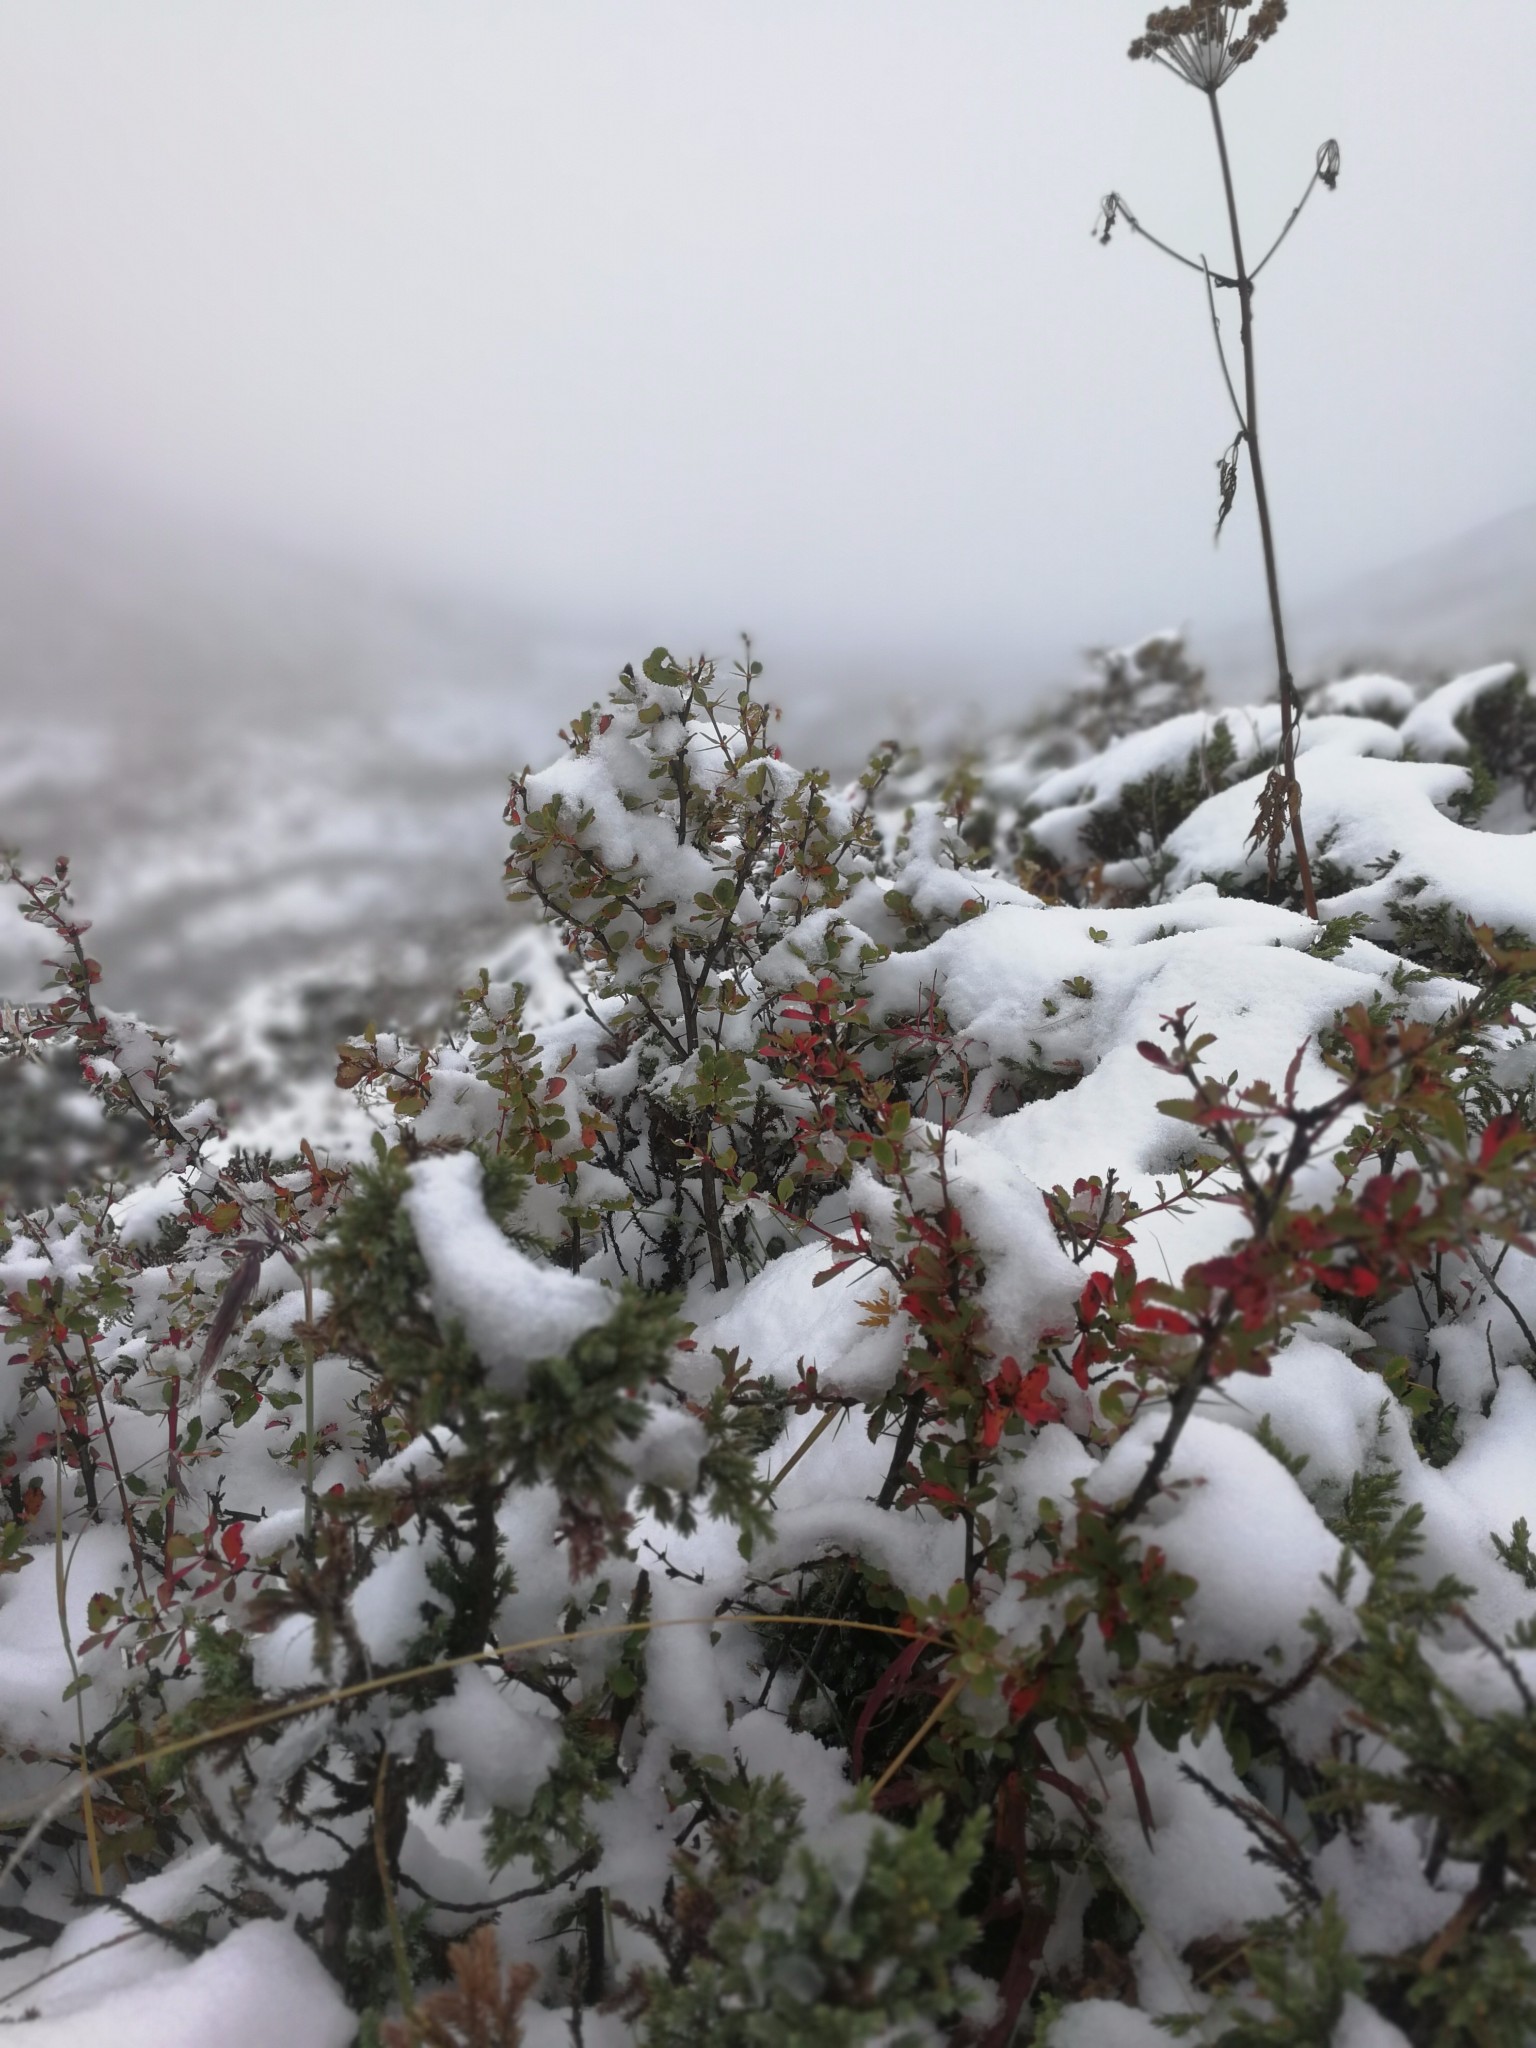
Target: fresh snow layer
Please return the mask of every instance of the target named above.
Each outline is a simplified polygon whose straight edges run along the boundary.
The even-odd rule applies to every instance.
[[[444,1759],[460,1768],[466,1793],[466,1812],[477,1819],[497,1805],[518,1810],[530,1802],[559,1756],[558,1726],[551,1708],[535,1712],[484,1667],[472,1667],[460,1673],[451,1696],[422,1717]]]
[[[877,1400],[888,1390],[902,1362],[906,1334],[900,1318],[874,1325],[868,1305],[877,1290],[875,1278],[856,1266],[816,1287],[831,1261],[823,1246],[812,1244],[795,1249],[771,1263],[723,1314],[699,1326],[694,1335],[704,1362],[694,1377],[702,1384],[714,1376],[712,1353],[716,1346],[736,1352],[776,1382],[793,1384],[814,1367],[824,1387],[864,1400]]]
[[[1407,713],[1399,732],[1405,749],[1411,749],[1419,759],[1436,760],[1464,758],[1469,746],[1458,722],[1480,697],[1505,686],[1519,673],[1513,663],[1500,663],[1471,672],[1445,683]]]
[[[253,1921],[190,1962],[149,1934],[135,1932],[119,1914],[101,1909],[76,1921],[48,1955],[27,1958],[28,1977],[50,1968],[58,1973],[25,1991],[25,2010],[39,2014],[17,2030],[16,2040],[30,2048],[81,2048],[98,2043],[111,2048],[193,2048],[196,2043],[226,2048],[349,2048],[357,2028],[336,1987],[308,1945],[287,1927]]]
[[[1183,1646],[1211,1665],[1251,1661],[1282,1682],[1296,1674],[1316,1646],[1304,1623],[1309,1610],[1342,1637],[1350,1617],[1325,1584],[1338,1570],[1341,1548],[1298,1483],[1271,1454],[1253,1439],[1196,1415],[1187,1424],[1168,1463],[1166,1489],[1145,1511],[1144,1522],[1172,1568],[1197,1582],[1185,1608]],[[1125,1498],[1139,1479],[1166,1420],[1156,1409],[1121,1437],[1097,1468],[1089,1491],[1107,1506]]]
[[[563,1354],[577,1338],[607,1320],[614,1306],[612,1294],[599,1282],[562,1272],[526,1255],[511,1243],[487,1214],[482,1197],[483,1169],[473,1152],[458,1152],[427,1158],[414,1166],[405,1206],[430,1274],[433,1313],[443,1328],[458,1322],[495,1385],[507,1393],[520,1391],[531,1363]]]
[[[989,1349],[1025,1360],[1071,1325],[1084,1278],[1050,1228],[1045,1193],[1095,1173],[1151,1205],[1189,1156],[1191,1130],[1158,1107],[1181,1086],[1135,1049],[1189,1005],[1216,1074],[1279,1081],[1294,1057],[1304,1104],[1332,1088],[1318,1038],[1339,1011],[1391,987],[1395,913],[1406,900],[1518,929],[1536,924],[1536,845],[1521,798],[1519,830],[1495,838],[1452,815],[1469,786],[1465,712],[1514,673],[1503,667],[1461,677],[1423,699],[1393,677],[1352,677],[1314,693],[1298,739],[1307,831],[1338,875],[1323,915],[1363,912],[1370,934],[1319,953],[1311,920],[1228,890],[1262,890],[1265,858],[1245,841],[1280,732],[1277,708],[1186,712],[1062,764],[1024,753],[994,773],[1038,844],[1078,860],[1087,821],[1137,782],[1200,762],[1225,726],[1242,780],[1208,794],[1166,840],[1167,872],[1138,857],[1104,871],[1114,907],[1050,906],[1008,876],[970,867],[937,806],[914,805],[889,874],[864,873],[839,909],[813,908],[758,956],[752,1012],[729,1022],[746,1050],[777,999],[843,948],[874,1023],[898,1028],[939,1005],[975,1081],[944,1129],[946,1192],[977,1251]],[[515,1490],[497,1513],[513,1579],[489,1627],[502,1645],[558,1635],[575,1606],[621,1622],[646,1569],[652,1618],[643,1707],[628,1726],[623,1772],[593,1815],[600,1856],[583,1874],[641,1914],[663,1902],[681,1798],[678,1753],[784,1778],[806,1798],[807,1841],[852,1885],[878,1824],[842,1811],[850,1789],[846,1751],[788,1723],[789,1677],[763,1691],[762,1648],[750,1629],[714,1626],[728,1602],[790,1585],[820,1558],[860,1557],[915,1603],[944,1598],[964,1570],[965,1529],[926,1507],[880,1508],[891,1450],[859,1413],[897,1387],[914,1325],[869,1259],[831,1275],[826,1230],[899,1251],[893,1189],[865,1166],[781,1255],[718,1294],[703,1274],[687,1293],[694,1343],[669,1381],[698,1402],[718,1383],[718,1353],[782,1388],[807,1376],[854,1405],[812,1446],[819,1411],[791,1415],[764,1459],[774,1484],[772,1530],[747,1562],[731,1528],[703,1513],[688,1535],[640,1515],[631,1550],[574,1587],[553,1488]],[[1445,1277],[1455,1307],[1426,1332],[1412,1302],[1385,1304],[1362,1328],[1320,1312],[1274,1357],[1269,1376],[1226,1382],[1198,1402],[1143,1525],[1170,1568],[1194,1581],[1169,1656],[1295,1678],[1315,1646],[1307,1618],[1346,1640],[1367,1579],[1339,1580],[1340,1546],[1326,1526],[1358,1474],[1391,1466],[1422,1519],[1421,1573],[1468,1583],[1482,1627],[1503,1636],[1531,1618],[1536,1601],[1494,1546],[1535,1509],[1536,1386],[1526,1370],[1536,1259],[1514,1250],[1494,1296],[1468,1261]],[[1215,1731],[1172,1752],[1140,1744],[1151,1839],[1124,1759],[1097,1748],[1053,1767],[1100,1805],[1096,1846],[1146,1924],[1132,1959],[1144,2011],[1090,1999],[1052,2023],[1051,2048],[1144,2048],[1166,2037],[1151,2019],[1197,2001],[1182,1950],[1284,1909],[1284,1891],[1223,1799],[1252,1797]],[[191,1962],[136,1931],[98,1910],[75,1921],[51,1952],[0,1964],[0,2002],[47,1967],[24,2039],[341,2048],[354,2027],[311,1952],[287,1926],[256,1921]],[[526,1666],[526,1683],[475,1667],[401,1728],[404,1741],[430,1736],[449,1773],[452,1800],[410,1813],[402,1856],[436,1934],[461,1935],[483,1898],[512,1894],[497,1924],[506,1954],[545,1955],[565,1893],[535,1899],[528,1860],[493,1871],[480,1824],[494,1806],[527,1810],[559,1761],[559,1719]],[[600,1249],[579,1277],[521,1251],[488,1213],[476,1154],[430,1150],[412,1166],[405,1202],[440,1327],[458,1327],[504,1395],[609,1317],[623,1264]],[[76,1738],[74,1673],[88,1735],[117,1711],[128,1673],[111,1648],[82,1651],[90,1594],[131,1585],[121,1532],[95,1525],[69,1539],[65,1645],[47,1541],[29,1570],[0,1577],[0,1729],[6,1746],[66,1756]],[[309,1371],[326,1487],[367,1480],[401,1518],[350,1597],[357,1651],[374,1667],[403,1659],[443,1600],[435,1534],[403,1512],[458,1448],[442,1430],[369,1467],[356,1424],[371,1383],[355,1361],[323,1355]],[[686,907],[719,871],[643,808],[657,751],[687,752],[705,781],[724,772],[705,735],[669,715],[638,751],[616,731],[528,783],[529,805],[560,801],[575,837]],[[290,1553],[306,1524],[299,1470],[284,1456],[305,1375],[279,1360],[305,1308],[292,1268],[270,1258],[242,1333],[281,1394],[257,1429],[226,1431],[198,1484],[253,1507],[244,1538],[258,1560]],[[1088,1432],[1089,1398],[1054,1364],[1050,1388],[1069,1418],[1002,1443],[991,1512],[1023,1561],[1037,1556],[1041,1505],[1123,1501],[1139,1480],[1167,1413],[1152,1404],[1107,1451]],[[1317,1882],[1340,1902],[1356,1954],[1400,1953],[1434,1939],[1476,1879],[1451,1862],[1429,1880],[1417,1828],[1376,1811],[1314,1853]],[[632,1040],[609,1038],[623,998],[597,997],[578,1015],[549,945],[509,949],[486,1003],[504,1017],[526,968],[543,1070],[615,1116],[655,1079]],[[1460,1445],[1438,1469],[1425,1462],[1369,1354],[1408,1344],[1409,1327],[1458,1410]],[[1451,1629],[1425,1653],[1445,1687],[1480,1713],[1511,1711],[1536,1679],[1536,1651],[1497,1656]],[[499,1104],[463,1043],[441,1053],[417,1143],[465,1147],[493,1130]],[[709,1442],[697,1414],[668,1394],[622,1453],[632,1480],[687,1493]],[[1139,1271],[1170,1280],[1229,1243],[1233,1212],[1208,1203],[1135,1224]],[[142,1913],[178,1921],[234,1880],[226,1851],[201,1847],[127,1894]],[[293,1612],[250,1642],[257,1685],[272,1694],[311,1685],[325,1668],[314,1620]],[[163,1268],[135,1279],[135,1324],[104,1335],[103,1362],[132,1379],[174,1312]],[[0,1259],[0,1292],[90,1270],[83,1234],[63,1220],[43,1247],[18,1236]],[[1275,1710],[1299,1755],[1319,1760],[1338,1739],[1340,1701],[1314,1684]],[[186,1193],[170,1176],[121,1197],[113,1213],[123,1243],[148,1249]],[[1017,1573],[991,1588],[987,1619],[1006,1643],[1027,1647],[1052,1616]],[[164,1454],[164,1408],[122,1400],[113,1410],[114,1441],[131,1471]],[[282,1729],[262,1755],[269,1782],[317,1757],[328,1731],[309,1716]],[[1403,2048],[1398,2030],[1351,1998],[1327,2048]],[[600,1638],[560,1648],[590,1697],[607,1683],[616,1646]],[[535,2003],[525,2018],[529,2048],[569,2048],[567,2015]],[[241,1823],[305,1861],[266,1789]],[[222,1254],[177,1278],[206,1304],[228,1277]],[[586,2048],[630,2044],[627,2022],[587,2013]],[[1456,996],[1447,980],[1419,980],[1406,999],[1429,1016]],[[657,1961],[647,1935],[617,1930],[618,1964]],[[910,941],[886,897],[897,892],[936,937]],[[1114,1674],[1091,1630],[1083,1669],[1108,1687]],[[583,1200],[618,1186],[584,1161]],[[955,1708],[982,1726],[997,1703],[964,1696]],[[919,1163],[911,1187],[936,1205],[940,1183]],[[1072,1960],[1070,1925],[1051,1955]]]
[[[65,1566],[65,1605],[69,1641],[64,1640],[51,1548],[24,1570],[0,1575],[0,1720],[7,1744],[36,1744],[44,1749],[63,1749],[77,1739],[76,1709],[83,1713],[88,1736],[96,1734],[112,1717],[129,1679],[120,1658],[104,1645],[86,1653],[76,1649],[90,1632],[86,1606],[94,1592],[114,1588],[127,1591],[131,1584],[130,1557],[125,1533],[119,1525],[86,1528],[70,1539]],[[78,1672],[91,1682],[76,1698],[66,1702],[62,1697]]]
[[[1367,879],[1319,902],[1325,917],[1365,912],[1382,936],[1391,937],[1387,906],[1406,885],[1423,905],[1442,904],[1494,927],[1522,929],[1536,921],[1536,837],[1501,836],[1495,841],[1447,816],[1443,806],[1469,786],[1466,770],[1449,765],[1353,758],[1332,751],[1303,753],[1297,763],[1307,833],[1313,847],[1326,846],[1328,862]],[[1242,848],[1262,784],[1256,777],[1212,796],[1167,838],[1166,847],[1176,860],[1166,887],[1173,891],[1205,878],[1255,882],[1265,873],[1263,850]]]
[[[1046,2048],[1165,2048],[1170,2036],[1156,2025],[1152,2016],[1127,2005],[1095,1998],[1075,2003],[1054,2020],[1046,2037]]]
[[[1377,718],[1398,725],[1418,702],[1418,693],[1411,684],[1388,674],[1362,673],[1328,683],[1309,694],[1305,708],[1308,716],[1338,714]]]
[[[1410,2048],[1408,2036],[1353,1994],[1346,1994],[1341,2015],[1327,2048]]]

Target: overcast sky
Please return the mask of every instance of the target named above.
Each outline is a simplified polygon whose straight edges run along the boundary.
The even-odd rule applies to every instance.
[[[838,645],[1075,643],[1251,613],[1261,597],[1247,486],[1218,554],[1212,547],[1216,458],[1231,431],[1199,282],[1127,237],[1102,250],[1089,233],[1101,193],[1116,186],[1158,233],[1223,263],[1224,223],[1205,104],[1164,72],[1125,61],[1136,0],[143,0],[0,0],[0,423],[203,512],[338,554],[476,586],[573,623],[640,618],[684,644],[735,628]],[[1293,0],[1291,22],[1224,95],[1251,243],[1262,247],[1296,199],[1326,136],[1343,147],[1340,190],[1320,193],[1260,287],[1258,331],[1266,437],[1286,584],[1300,596],[1536,498],[1534,8],[1529,0]]]

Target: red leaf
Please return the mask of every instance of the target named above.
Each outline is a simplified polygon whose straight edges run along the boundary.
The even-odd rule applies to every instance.
[[[1086,1336],[1081,1339],[1074,1352],[1071,1367],[1074,1379],[1079,1387],[1085,1391],[1089,1389],[1088,1367],[1102,1354],[1099,1348],[1093,1345],[1090,1339]]]
[[[1493,1119],[1483,1130],[1478,1157],[1478,1167],[1486,1167],[1503,1147],[1521,1129],[1519,1116],[1508,1114]]]
[[[1284,1085],[1284,1098],[1287,1104],[1294,1102],[1294,1092],[1302,1061],[1311,1038],[1303,1040],[1297,1048],[1287,1069]]]
[[[987,1404],[982,1421],[982,1441],[986,1448],[996,1448],[1007,1416],[1016,1415],[1035,1427],[1062,1419],[1062,1408],[1045,1391],[1049,1367],[1039,1362],[1025,1375],[1016,1359],[1010,1356],[1002,1361],[995,1376],[982,1390]]]
[[[1008,1704],[1011,1719],[1016,1721],[1024,1718],[1036,1706],[1044,1691],[1044,1683],[1039,1681],[1017,1683],[1005,1679],[1003,1688]]]
[[[1330,1274],[1326,1276],[1329,1285],[1336,1291],[1364,1298],[1377,1292],[1381,1283],[1378,1275],[1366,1267],[1357,1265],[1340,1274]]]
[[[1155,1826],[1155,1822],[1143,1773],[1133,1743],[1127,1742],[1121,1751],[1131,1782],[1141,1828],[1147,1844],[1151,1848]]]
[[[813,1278],[812,1283],[813,1288],[818,1288],[847,1270],[858,1261],[852,1258],[839,1261],[817,1273]]]
[[[1134,1321],[1137,1327],[1151,1331],[1178,1334],[1190,1334],[1195,1327],[1189,1318],[1169,1309],[1149,1305],[1137,1310],[1134,1315]]]
[[[1082,1291],[1079,1304],[1080,1314],[1085,1321],[1092,1320],[1113,1295],[1113,1280],[1108,1274],[1096,1271],[1090,1275]]]
[[[1173,1063],[1164,1051],[1152,1041],[1138,1041],[1136,1049],[1145,1060],[1165,1070],[1172,1070]]]

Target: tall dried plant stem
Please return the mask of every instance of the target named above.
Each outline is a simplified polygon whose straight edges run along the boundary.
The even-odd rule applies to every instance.
[[[1256,364],[1253,337],[1253,279],[1246,267],[1233,179],[1217,91],[1206,92],[1213,120],[1233,247],[1235,282],[1240,304],[1240,334],[1244,371],[1244,429],[1260,529],[1268,598],[1278,671],[1282,729],[1282,759],[1286,803],[1306,913],[1315,920],[1318,916],[1316,892],[1301,820],[1301,793],[1295,765],[1295,738],[1299,715],[1288,656],[1269,503],[1264,474],[1258,416]]]

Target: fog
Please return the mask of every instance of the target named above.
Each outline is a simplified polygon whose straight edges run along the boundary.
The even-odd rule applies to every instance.
[[[1117,188],[1155,232],[1222,265],[1228,245],[1209,120],[1197,94],[1124,54],[1138,9],[1105,0],[117,0],[0,0],[0,837],[38,861],[71,849],[115,998],[201,1029],[291,974],[400,986],[406,952],[438,987],[500,935],[505,772],[551,752],[559,725],[652,643],[727,653],[751,630],[792,758],[848,767],[883,730],[971,730],[1015,716],[1077,668],[1081,647],[1185,625],[1221,696],[1268,689],[1258,551],[1246,485],[1215,549],[1216,457],[1232,435],[1201,282],[1122,230],[1106,249],[1091,232],[1102,194]],[[1355,651],[1450,667],[1536,644],[1536,406],[1531,399],[1534,11],[1515,0],[1294,0],[1291,22],[1224,95],[1251,252],[1279,231],[1328,136],[1344,151],[1340,190],[1318,192],[1259,287],[1258,331],[1268,469],[1299,667]],[[0,990],[31,986],[10,919],[0,933]]]
[[[189,513],[375,569],[482,591],[539,618],[696,644],[750,626],[766,644],[878,659],[920,646],[1026,658],[1183,619],[1201,628],[1251,615],[1259,598],[1257,551],[1245,500],[1214,550],[1215,458],[1231,433],[1200,282],[1126,234],[1105,250],[1090,235],[1100,195],[1117,187],[1155,231],[1220,265],[1226,240],[1209,120],[1197,94],[1124,54],[1137,6],[974,0],[226,0],[7,0],[0,8],[0,414],[12,434]],[[1528,113],[1536,24],[1527,0],[1295,0],[1290,23],[1225,95],[1250,242],[1262,248],[1297,199],[1324,137],[1342,142],[1341,189],[1320,193],[1260,287],[1258,328],[1269,462],[1287,588],[1303,598],[1530,500],[1536,428],[1528,364],[1536,281],[1526,255],[1536,176]]]

